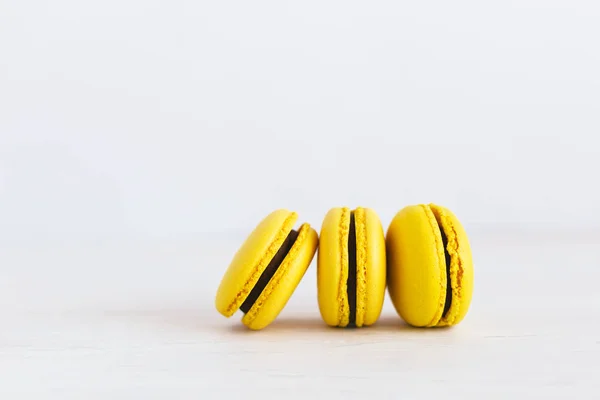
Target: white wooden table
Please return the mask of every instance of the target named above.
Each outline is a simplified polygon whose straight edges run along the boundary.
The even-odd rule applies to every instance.
[[[397,317],[387,297],[379,325],[367,329],[343,330],[325,327],[319,316],[316,298],[315,261],[276,323],[262,332],[250,332],[241,325],[239,314],[228,320],[218,315],[212,301],[220,278],[241,238],[134,241],[95,243],[30,245],[0,244],[0,399],[153,399],[272,398],[328,398],[435,399],[490,399],[523,398],[600,399],[600,235],[596,232],[566,232],[543,235],[504,233],[471,235],[475,264],[475,292],[470,313],[460,326],[444,330],[408,329]]]

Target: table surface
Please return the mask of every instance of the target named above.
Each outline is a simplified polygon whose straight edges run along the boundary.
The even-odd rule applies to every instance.
[[[596,232],[513,233],[506,232],[471,235],[475,264],[475,291],[470,312],[461,324],[451,329],[415,329],[406,326],[397,316],[387,296],[380,322],[371,328],[345,330],[325,327],[320,318],[316,298],[316,265],[315,261],[277,321],[265,330],[253,333],[242,326],[239,313],[228,319],[215,312],[213,300],[219,280],[241,239],[230,237],[84,243],[0,244],[0,314],[3,320],[0,336],[0,399],[34,398],[81,399],[170,398],[238,398],[303,398],[315,396],[345,399],[376,395],[381,398],[430,399],[439,394],[447,398],[600,398],[600,292],[596,283],[600,277],[600,235]]]

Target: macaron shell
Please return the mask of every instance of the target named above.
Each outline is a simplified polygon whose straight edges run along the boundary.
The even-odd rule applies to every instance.
[[[222,315],[230,318],[239,308],[249,294],[261,275],[292,229],[298,217],[297,213],[281,209],[271,213],[262,220],[255,228],[237,251],[232,260],[220,283],[215,300],[215,306]]]
[[[446,235],[448,243],[447,250],[451,258],[450,267],[450,275],[452,291],[452,302],[450,308],[447,313],[440,321],[437,326],[446,326],[455,325],[462,321],[467,313],[471,302],[473,290],[473,262],[470,244],[466,233],[461,223],[451,211],[444,207],[432,204],[429,205],[439,224],[443,229]]]
[[[307,224],[304,224],[300,227],[296,241],[270,281],[249,311],[242,319],[242,323],[253,330],[259,330],[264,328],[270,324],[279,314],[285,306],[303,277],[311,262],[315,254],[318,244],[318,236],[316,231]]]
[[[357,237],[357,265],[359,269],[357,273],[357,303],[356,326],[368,326],[373,324],[379,319],[384,302],[386,285],[386,261],[385,238],[383,228],[379,218],[374,210],[367,208],[358,208],[355,212],[355,218]]]
[[[350,224],[350,209],[344,208],[331,208],[323,220],[319,240],[317,271],[318,304],[321,315],[326,324],[330,326],[347,326],[349,322],[349,305],[347,293],[348,265],[348,240]]]
[[[418,327],[428,327],[435,326],[439,321],[442,315],[445,301],[446,287],[446,275],[445,258],[441,233],[434,215],[430,208],[425,205],[407,206],[396,214],[389,227],[386,236],[387,262],[387,282],[389,294],[396,311],[408,324]]]

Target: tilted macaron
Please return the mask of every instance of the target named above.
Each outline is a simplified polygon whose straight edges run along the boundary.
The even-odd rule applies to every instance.
[[[317,232],[306,223],[302,224],[297,231],[293,229],[298,217],[297,213],[282,209],[271,213],[258,224],[236,253],[221,281],[215,300],[216,309],[225,317],[231,317],[239,308],[244,314],[241,322],[253,331],[265,328],[276,318],[287,303],[309,266],[315,254],[318,243]]]
[[[366,208],[358,208],[352,211],[347,207],[331,209],[326,215],[321,228],[317,261],[318,302],[321,315],[326,324],[339,327],[354,326],[358,327],[372,325],[378,320],[384,302],[386,282],[386,261],[384,232],[378,216],[373,210]]]
[[[408,324],[418,327],[434,327],[455,325],[462,321],[469,309],[473,290],[473,264],[470,245],[465,230],[454,214],[446,208],[433,204],[407,206],[398,212],[393,219],[386,234],[388,290],[393,304],[398,313]]]

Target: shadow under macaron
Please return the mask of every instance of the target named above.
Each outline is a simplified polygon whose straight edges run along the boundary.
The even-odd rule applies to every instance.
[[[409,325],[397,316],[393,315],[383,316],[374,324],[370,326],[357,327],[353,326],[341,327],[333,327],[326,324],[323,320],[318,317],[303,316],[297,317],[281,317],[262,330],[254,331],[241,324],[236,324],[228,326],[228,332],[235,334],[258,334],[287,333],[285,334],[297,333],[308,334],[355,335],[370,335],[380,333],[385,333],[389,334],[398,333],[427,334],[435,331],[439,332],[448,328],[424,328],[414,327]]]

